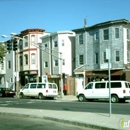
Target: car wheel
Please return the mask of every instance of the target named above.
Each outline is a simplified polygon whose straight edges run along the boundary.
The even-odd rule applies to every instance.
[[[39,99],[43,99],[43,94],[41,92],[38,96]]]
[[[0,93],[0,97],[4,96],[2,95],[4,94]]]
[[[85,101],[86,99],[84,95],[82,94],[78,96],[78,100],[81,102]]]
[[[118,96],[116,95],[111,95],[111,102],[114,103],[118,103],[119,101]]]
[[[19,96],[21,99],[24,98],[24,94],[22,93],[21,92]]]

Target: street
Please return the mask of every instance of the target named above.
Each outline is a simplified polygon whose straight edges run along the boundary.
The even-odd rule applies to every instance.
[[[47,99],[43,100],[35,99],[28,99],[10,98],[1,98],[0,101],[0,107],[4,107],[21,108],[37,109],[52,110],[68,111],[79,112],[84,112],[101,113],[109,113],[109,102],[102,101],[86,102],[71,101],[71,102],[64,101],[58,100],[53,100]],[[112,106],[112,114],[119,114],[130,115],[130,109],[129,111],[130,105],[130,103],[128,102],[124,103],[113,103]]]
[[[69,124],[58,122],[42,119],[38,118],[34,118],[28,117],[18,116],[8,115],[0,114],[0,130],[70,130],[68,129],[73,130],[95,130],[95,129],[83,127]]]

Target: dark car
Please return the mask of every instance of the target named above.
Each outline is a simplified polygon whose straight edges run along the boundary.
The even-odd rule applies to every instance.
[[[0,97],[14,97],[16,93],[14,93],[16,92],[11,89],[9,88],[4,88],[0,87]]]

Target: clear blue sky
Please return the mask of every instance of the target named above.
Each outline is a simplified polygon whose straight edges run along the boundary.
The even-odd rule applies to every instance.
[[[70,30],[77,29],[83,27],[84,23],[84,18],[87,18],[88,27],[102,22],[110,21],[108,20],[125,19],[123,18],[130,20],[130,0],[0,0],[0,36],[0,41],[7,40],[2,38],[1,37],[4,34],[9,36],[11,32],[19,33],[24,30],[31,28],[38,28],[45,29],[47,33],[48,32],[53,32],[66,30]]]

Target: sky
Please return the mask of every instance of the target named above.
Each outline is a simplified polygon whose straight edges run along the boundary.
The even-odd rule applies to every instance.
[[[125,19],[130,20],[130,0],[0,0],[0,37],[0,41],[4,41],[8,39],[7,38],[5,39],[1,37],[3,35],[11,36],[10,35],[11,32],[19,34],[21,31],[32,28],[38,28],[43,29],[47,32],[51,32],[71,30],[81,28],[84,26],[84,20],[86,17],[87,23],[87,25],[90,26],[100,23],[112,20],[123,19]]]

